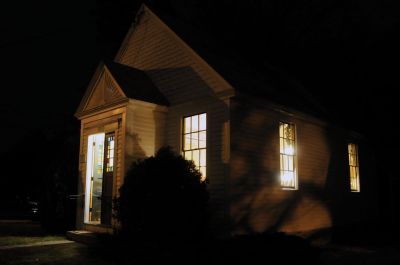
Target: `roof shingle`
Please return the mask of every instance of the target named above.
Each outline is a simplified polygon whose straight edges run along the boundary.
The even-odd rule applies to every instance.
[[[165,97],[158,89],[144,71],[139,70],[131,67],[114,62],[110,61],[105,61],[104,63],[111,73],[114,78],[125,94],[129,98],[136,99],[161,105],[168,106],[169,104],[168,100]]]

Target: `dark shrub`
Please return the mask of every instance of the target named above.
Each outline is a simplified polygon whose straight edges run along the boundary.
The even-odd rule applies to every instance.
[[[131,166],[120,189],[120,197],[114,200],[116,217],[120,224],[119,235],[127,235],[132,239],[136,239],[145,242],[159,243],[186,242],[193,240],[199,240],[205,230],[208,198],[208,193],[206,189],[206,183],[200,180],[201,174],[195,167],[192,161],[187,161],[183,158],[173,153],[169,147],[160,149],[155,156],[135,162]]]

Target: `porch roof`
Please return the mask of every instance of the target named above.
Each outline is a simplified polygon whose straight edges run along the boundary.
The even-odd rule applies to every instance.
[[[108,69],[120,87],[128,98],[140,100],[153,103],[160,105],[168,106],[169,104],[168,100],[165,97],[158,89],[144,71],[124,65],[111,61],[104,61],[104,64]]]

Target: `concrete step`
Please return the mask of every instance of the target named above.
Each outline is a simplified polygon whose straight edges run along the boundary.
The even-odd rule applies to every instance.
[[[97,245],[100,243],[99,240],[97,233],[91,232],[92,231],[80,230],[74,230],[72,231],[67,231],[66,235],[67,239],[82,243],[89,245]]]

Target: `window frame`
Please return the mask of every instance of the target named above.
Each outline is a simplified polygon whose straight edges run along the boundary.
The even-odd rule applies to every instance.
[[[105,159],[104,164],[104,174],[113,174],[115,169],[115,163],[116,157],[115,159],[116,151],[116,135],[114,131],[106,133],[105,134],[105,143],[104,159]],[[113,145],[111,149],[110,143],[113,142]],[[112,140],[109,140],[110,137],[112,137]],[[111,160],[112,162],[109,161]]]
[[[190,160],[195,163],[196,167],[200,172],[202,175],[202,181],[206,181],[208,174],[207,170],[208,166],[207,167],[208,158],[207,160],[208,154],[208,127],[209,129],[208,120],[208,113],[206,112],[197,112],[195,113],[182,116],[181,123],[180,137],[181,151],[182,156],[186,159],[185,154],[187,152],[199,151],[199,165],[197,165],[193,159]],[[206,136],[205,141],[205,147],[200,147],[200,134],[199,137],[198,142],[198,146],[199,147],[195,148],[190,147],[190,149],[186,150],[185,149],[185,136],[194,133],[199,133],[201,132],[205,132]],[[189,133],[185,133],[185,119],[194,117],[195,116],[199,117],[198,118],[198,130],[193,132],[191,129]],[[205,114],[206,120],[206,126],[205,130],[200,130],[200,115],[202,115]],[[200,166],[201,154],[200,150],[205,150],[205,166]],[[201,168],[204,168],[205,177],[202,171],[201,172]],[[193,154],[192,157],[193,158]]]
[[[347,147],[348,169],[350,189],[350,192],[355,193],[359,193],[361,192],[360,181],[360,171],[359,152],[359,146],[357,143],[353,142],[348,142]],[[350,157],[352,154],[350,151],[350,146],[353,145],[354,147],[355,152],[353,154],[354,155],[355,159],[353,157],[353,161],[355,161],[355,165],[351,165],[351,159]],[[353,189],[353,179],[352,172],[356,173],[355,179],[356,183],[356,187],[357,188]],[[354,171],[351,169],[355,168],[355,170]]]
[[[279,153],[279,184],[282,190],[289,191],[295,191],[299,189],[299,183],[298,162],[298,157],[297,136],[297,127],[295,123],[287,121],[281,120],[280,120],[278,125]],[[292,126],[293,126],[294,137],[293,142],[293,147],[294,151],[292,157],[293,157],[292,162],[293,160],[293,171],[291,171],[294,175],[294,185],[292,186],[286,186],[282,185],[282,175],[284,171],[288,171],[283,169],[282,158],[283,155],[289,156],[287,155],[289,154],[281,153],[281,149],[283,148],[281,145],[281,139],[285,140],[286,138],[285,137],[281,137],[280,128],[281,130],[281,125],[285,125],[286,124]]]

